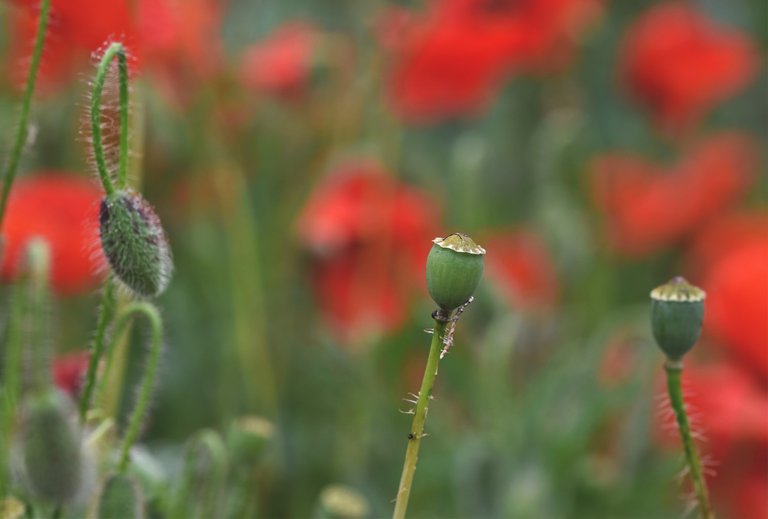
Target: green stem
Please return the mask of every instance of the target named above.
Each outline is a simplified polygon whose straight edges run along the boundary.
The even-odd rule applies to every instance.
[[[5,468],[9,466],[11,441],[10,441],[12,426],[16,412],[21,387],[22,357],[22,344],[21,323],[23,318],[21,300],[22,296],[20,287],[13,286],[8,309],[9,314],[5,338],[5,356],[1,380],[3,382],[0,397],[1,406],[0,411],[0,496],[9,495],[7,478],[8,472]]]
[[[49,243],[37,237],[31,241],[27,247],[26,252],[30,278],[28,299],[24,317],[23,339],[26,344],[22,347],[32,351],[33,359],[32,372],[34,387],[40,390],[46,389],[52,384],[49,345],[49,315],[50,307],[48,290],[51,261]]]
[[[11,188],[14,181],[23,149],[28,137],[28,121],[31,104],[45,40],[45,36],[49,17],[50,5],[50,0],[42,0],[40,6],[40,13],[34,47],[31,61],[24,90],[16,137],[3,177],[2,191],[0,195],[0,229],[2,225]]]
[[[128,73],[126,52],[122,43],[116,42],[110,45],[105,52],[99,64],[94,82],[91,104],[91,126],[94,157],[101,182],[107,195],[112,195],[115,190],[106,162],[102,139],[101,118],[101,99],[104,86],[111,62],[117,56],[118,62],[120,93],[120,128],[118,178],[118,188],[121,189],[125,187],[127,173],[128,143]]]
[[[107,327],[112,320],[114,315],[116,300],[114,282],[110,276],[105,283],[102,301],[97,322],[97,326],[89,360],[89,363],[84,384],[79,403],[79,411],[80,423],[84,422],[89,408],[96,382],[99,361],[103,355],[106,338]]]
[[[420,443],[423,436],[424,426],[438,369],[440,354],[446,329],[448,323],[441,320],[435,319],[435,327],[432,338],[429,355],[422,382],[414,414],[413,422],[408,437],[408,444],[405,457],[402,474],[397,496],[393,519],[403,519],[405,515],[417,462]]]
[[[668,360],[665,364],[669,397],[677,422],[691,476],[694,489],[700,508],[701,519],[713,519],[715,514],[711,511],[707,489],[704,479],[700,461],[696,446],[693,440],[683,398],[681,383],[682,362]]]
[[[135,405],[129,419],[128,426],[124,438],[118,468],[118,473],[124,473],[128,467],[130,451],[138,436],[148,408],[151,395],[155,385],[156,374],[162,349],[163,326],[161,317],[156,307],[148,302],[135,302],[126,306],[117,323],[115,336],[119,336],[135,315],[140,314],[144,315],[149,322],[152,334],[149,355]]]

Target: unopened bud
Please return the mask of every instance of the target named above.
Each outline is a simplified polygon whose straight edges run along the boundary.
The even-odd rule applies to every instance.
[[[169,246],[159,218],[152,207],[140,194],[131,191],[123,190],[107,196],[102,200],[100,208],[100,237],[103,250],[112,270],[118,279],[135,294],[142,297],[157,297],[167,288],[173,269],[173,265]]]
[[[20,429],[20,451],[24,480],[31,493],[39,499],[59,505],[66,504],[74,500],[78,495],[84,482],[84,460],[79,429],[75,421],[75,415],[73,407],[65,395],[54,390],[48,390],[42,393],[29,395],[22,405],[22,421]]]
[[[117,474],[109,477],[105,483],[99,498],[98,511],[97,516],[102,519],[143,519],[145,515],[144,499],[139,484],[127,475]]]

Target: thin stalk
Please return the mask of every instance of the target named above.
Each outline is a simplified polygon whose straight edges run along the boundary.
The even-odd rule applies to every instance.
[[[50,9],[50,0],[42,0],[40,7],[40,13],[31,62],[24,89],[16,136],[9,160],[4,172],[2,190],[0,194],[0,227],[1,229],[11,188],[14,181],[23,149],[28,137],[28,123],[31,103],[44,45]]]
[[[21,387],[22,355],[22,345],[21,328],[22,314],[20,300],[22,296],[20,287],[13,286],[8,310],[9,314],[5,338],[5,360],[1,379],[3,383],[0,399],[2,406],[0,412],[0,496],[8,495],[7,467],[10,453],[11,441],[10,443],[11,427],[16,411],[16,407]]]
[[[677,422],[691,476],[694,489],[699,505],[701,519],[714,519],[714,515],[711,509],[706,485],[704,479],[700,460],[697,449],[692,437],[683,397],[681,383],[682,363],[668,360],[665,364],[669,397]]]
[[[79,403],[79,411],[80,423],[84,422],[89,408],[96,383],[98,367],[99,362],[103,354],[106,341],[106,335],[107,327],[114,317],[116,301],[114,282],[110,276],[105,283],[102,300],[100,308],[96,331],[91,350],[88,367],[82,392]]]
[[[443,320],[435,319],[435,325],[428,358],[414,414],[413,422],[408,437],[408,442],[401,479],[397,495],[393,519],[403,519],[405,516],[417,462],[420,443],[423,436],[424,426],[438,369],[439,360],[447,325]]]
[[[144,369],[144,373],[135,405],[130,417],[122,445],[118,468],[118,473],[124,473],[128,467],[130,451],[138,436],[148,408],[152,392],[155,386],[156,374],[162,349],[163,324],[160,314],[155,306],[147,302],[135,302],[126,306],[116,325],[116,336],[120,334],[136,315],[141,314],[148,320],[151,330],[151,341],[148,360]]]
[[[122,43],[116,42],[110,45],[104,53],[98,67],[94,83],[91,104],[91,126],[94,158],[102,185],[107,195],[112,195],[115,190],[106,162],[102,138],[101,119],[101,101],[103,89],[112,60],[117,57],[118,61],[120,100],[120,127],[118,177],[118,188],[125,187],[127,171],[128,143],[128,73],[126,52]]]

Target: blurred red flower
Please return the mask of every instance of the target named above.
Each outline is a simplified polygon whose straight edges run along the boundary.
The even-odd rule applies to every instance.
[[[709,335],[763,378],[764,383],[768,382],[768,229],[764,229],[762,233],[739,245],[725,250],[713,264],[704,278],[703,287],[707,292],[705,327]],[[768,413],[764,418],[768,427]]]
[[[308,87],[312,75],[313,59],[318,38],[315,28],[307,23],[297,22],[281,26],[267,38],[245,49],[241,64],[241,78],[245,87],[282,98],[294,98],[302,95]]]
[[[353,342],[372,334],[384,332],[399,327],[406,317],[410,297],[418,287],[424,287],[424,264],[437,228],[438,212],[435,202],[426,193],[397,181],[378,165],[370,162],[351,162],[337,169],[317,188],[308,201],[299,219],[298,232],[304,244],[312,254],[312,284],[325,318],[338,337],[346,342]]]
[[[737,30],[720,27],[689,4],[680,2],[669,2],[652,7],[630,27],[621,53],[620,64],[622,77],[629,90],[665,128],[682,128],[692,125],[712,107],[746,86],[756,73],[760,62],[755,49],[746,36]]]
[[[528,0],[523,2],[510,0],[444,0],[429,2],[426,12],[409,16],[400,9],[386,16],[384,21],[395,25],[392,31],[380,26],[383,47],[391,52],[393,64],[390,80],[390,96],[393,106],[400,115],[410,121],[429,122],[448,117],[470,115],[483,109],[499,88],[502,80],[511,72],[517,70],[536,72],[560,67],[570,60],[575,38],[600,11],[600,2],[596,0]]]
[[[215,32],[220,20],[220,4],[211,0],[141,0],[137,2],[126,0],[51,0],[49,27],[38,79],[41,89],[52,89],[69,81],[89,63],[90,56],[110,40],[123,40],[131,53],[133,69],[139,57],[142,64],[155,71],[175,77],[179,81],[203,76],[217,65],[219,47]],[[24,62],[31,54],[38,23],[39,2],[30,0],[13,0],[20,9],[11,9],[10,18],[12,63]],[[24,76],[19,78],[21,84],[26,74],[24,69]]]
[[[725,254],[734,249],[749,243],[764,243],[768,232],[768,211],[755,211],[741,210],[717,218],[704,227],[694,238],[687,251],[689,270],[695,273],[700,278],[717,261]]]
[[[43,237],[51,249],[51,280],[54,291],[62,295],[70,295],[90,290],[100,283],[105,264],[99,248],[91,247],[98,239],[98,203],[102,196],[101,190],[92,182],[80,176],[57,172],[44,172],[22,177],[15,184],[10,195],[2,229],[2,235],[4,242],[0,274],[5,281],[12,281],[18,273],[27,242],[33,237]]]
[[[505,298],[511,306],[523,310],[551,310],[557,302],[559,289],[557,273],[549,252],[539,237],[530,231],[515,231],[517,232],[498,233],[484,239],[484,246],[489,252],[486,257],[486,276]]]
[[[604,218],[609,242],[619,251],[629,255],[643,255],[651,253],[680,240],[741,197],[751,182],[756,156],[754,145],[748,137],[737,134],[721,134],[700,142],[674,166],[665,168],[633,155],[609,154],[597,158],[592,165],[592,187],[593,197]]]
[[[81,351],[58,356],[54,358],[52,367],[54,382],[57,387],[74,398],[78,395],[85,375],[87,371],[90,355],[88,351]]]

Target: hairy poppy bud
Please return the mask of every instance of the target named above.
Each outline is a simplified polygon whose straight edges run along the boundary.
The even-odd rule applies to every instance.
[[[653,335],[658,345],[670,360],[678,360],[694,346],[700,335],[703,324],[705,292],[699,288],[689,284],[683,277],[677,277],[666,284],[655,288],[650,295],[652,300],[651,321]]]
[[[431,297],[442,309],[450,311],[459,307],[470,298],[478,285],[483,272],[485,249],[479,246],[469,237],[463,234],[456,233],[444,238],[435,238],[427,260],[426,273],[428,289]]]
[[[100,208],[100,236],[103,250],[112,270],[118,279],[134,293],[142,297],[154,297],[160,295],[169,283],[173,268],[170,250],[160,220],[149,203],[139,194],[131,191],[123,190],[107,196],[102,200]]]
[[[47,391],[29,396],[22,404],[22,421],[20,431],[20,455],[25,483],[33,495],[40,499],[59,505],[69,503],[76,498],[84,482],[84,461],[79,430],[74,419],[74,409],[66,396],[54,390]]]
[[[145,515],[144,501],[140,486],[133,479],[126,475],[118,474],[109,477],[105,483],[100,496],[98,507],[98,517],[106,519],[143,519]]]

